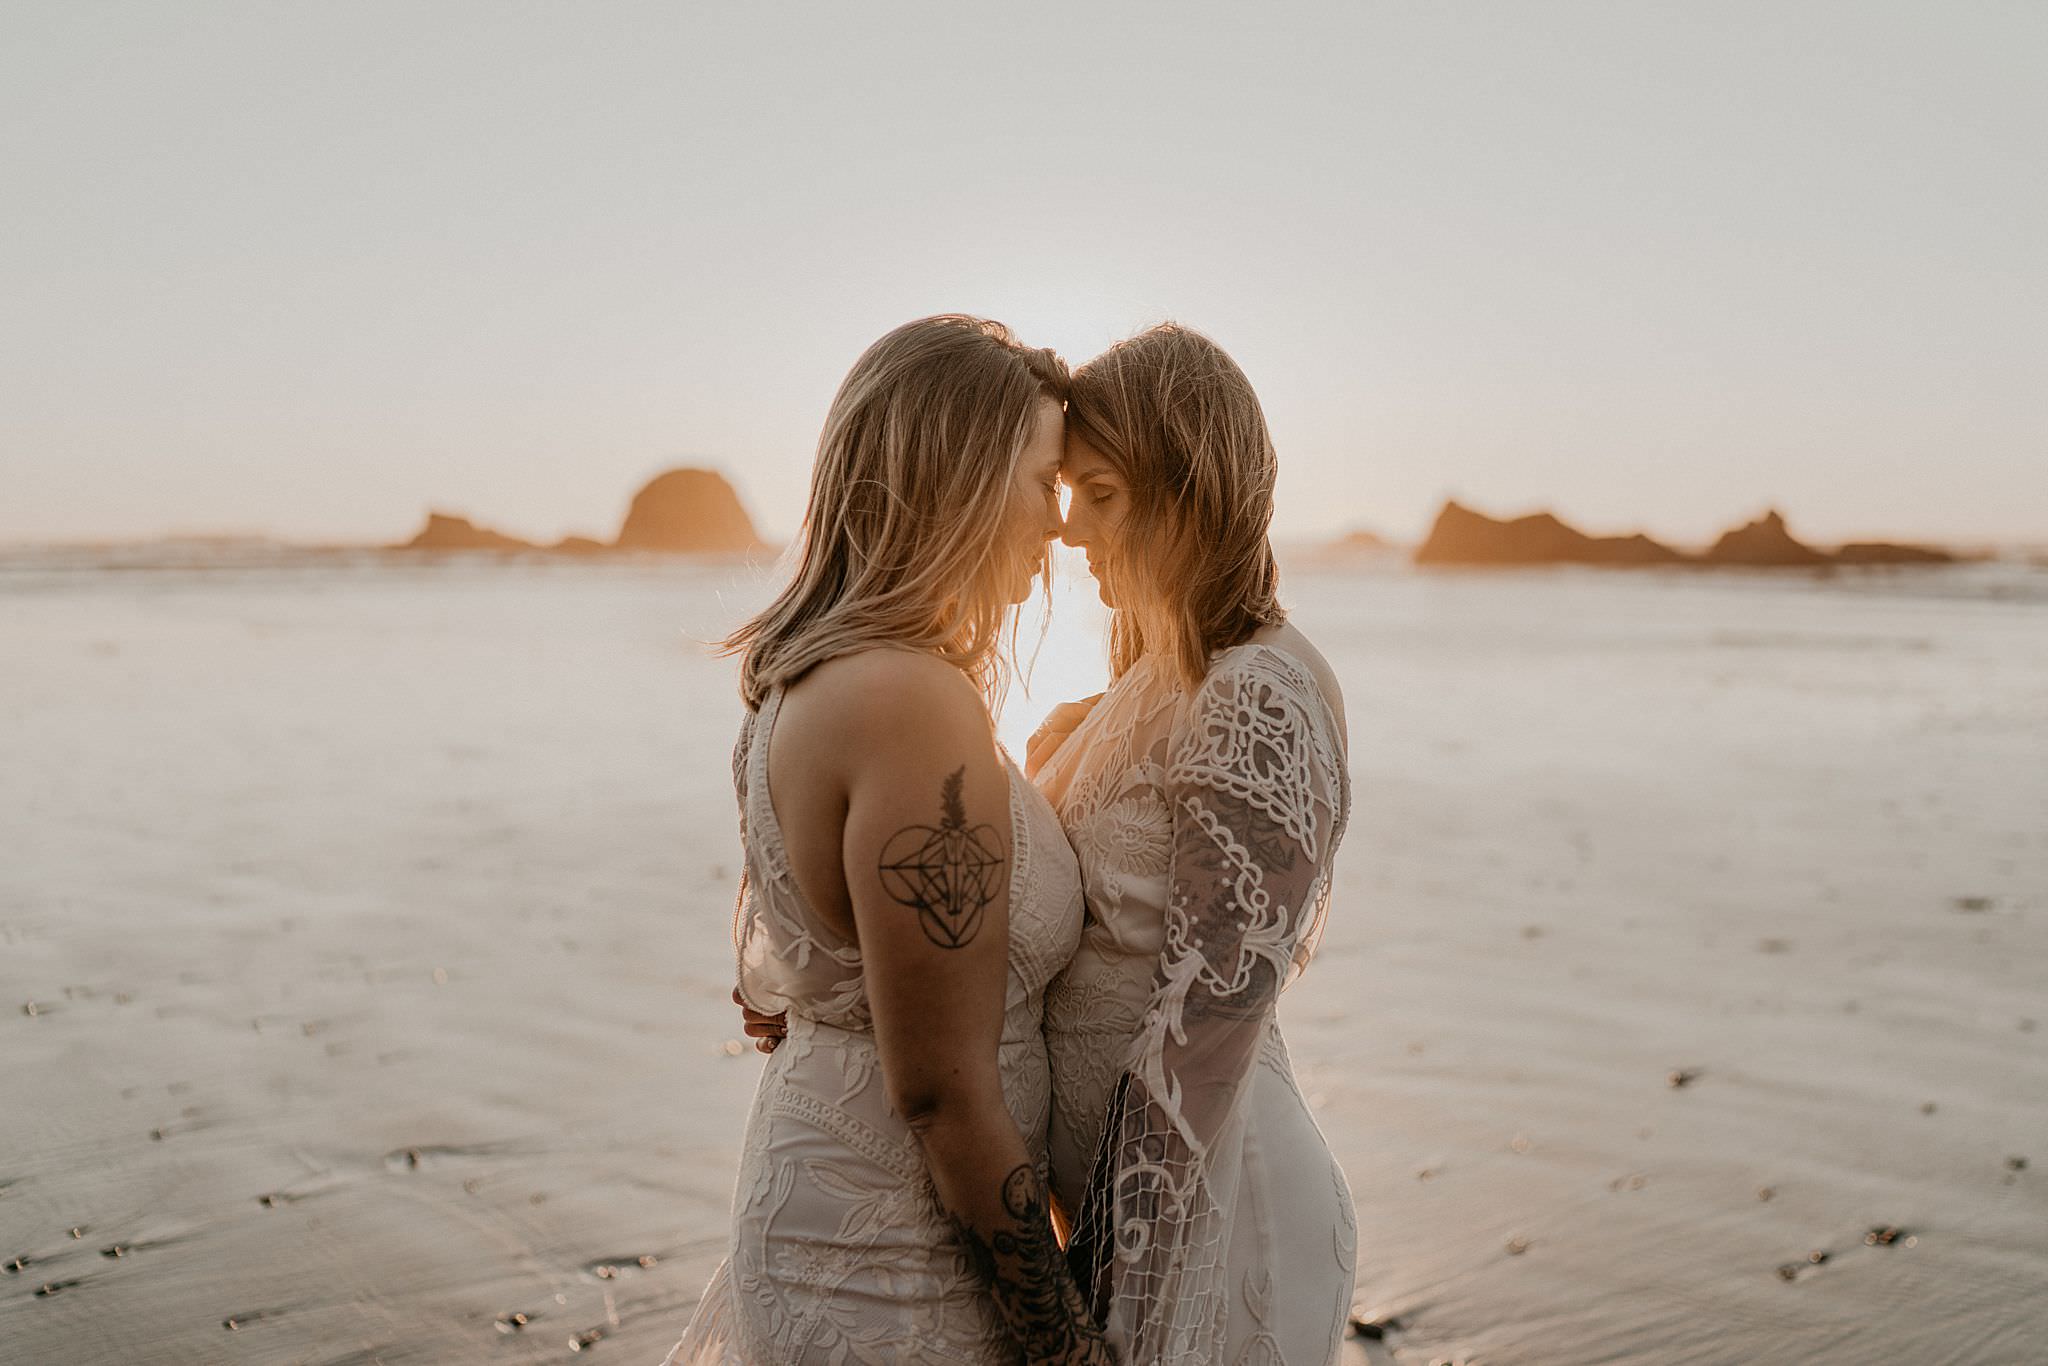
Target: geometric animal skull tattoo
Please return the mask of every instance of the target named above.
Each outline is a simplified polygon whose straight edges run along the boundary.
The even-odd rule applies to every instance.
[[[939,948],[960,948],[971,942],[980,927],[983,911],[996,897],[1005,860],[995,847],[995,829],[988,823],[969,828],[962,798],[964,765],[944,780],[941,797],[942,819],[939,826],[912,825],[897,832],[885,844],[878,867],[884,889],[893,900],[917,911],[923,934]]]

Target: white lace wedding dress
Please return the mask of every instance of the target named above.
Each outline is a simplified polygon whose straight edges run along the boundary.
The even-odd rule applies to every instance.
[[[744,724],[733,761],[747,871],[735,928],[742,993],[757,1010],[787,1013],[787,1039],[766,1061],[747,1128],[734,1196],[730,1248],[666,1366],[847,1366],[851,1363],[1008,1363],[1016,1357],[985,1288],[938,1201],[920,1147],[889,1103],[878,1062],[858,948],[811,911],[796,887],[767,786],[767,752],[783,693],[776,689]],[[1041,1024],[1045,985],[1074,953],[1082,918],[1079,874],[1051,807],[1006,758],[1010,789],[1009,960],[999,1066],[1006,1104],[1043,1175],[1051,1086]]]
[[[1336,1357],[1353,1288],[1356,1230],[1349,1189],[1291,1074],[1274,1007],[1280,991],[1308,961],[1322,925],[1333,855],[1344,829],[1350,796],[1340,729],[1311,673],[1289,653],[1260,643],[1220,652],[1200,688],[1188,689],[1164,657],[1148,654],[1116,682],[1038,776],[1080,858],[1088,911],[1079,952],[1048,991],[1045,1024],[1056,1100],[1051,1139],[1055,1186],[1067,1208],[1081,1210],[1073,1255],[1126,1366],[1196,1362],[1233,1366],[1322,1366]]]

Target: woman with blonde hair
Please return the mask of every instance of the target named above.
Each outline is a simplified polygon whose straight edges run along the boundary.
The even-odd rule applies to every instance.
[[[740,685],[748,710],[733,760],[746,865],[735,929],[740,998],[754,1012],[787,1012],[787,1037],[764,1069],[749,1120],[734,1197],[730,1250],[669,1362],[748,1366],[899,1361],[1105,1363],[1113,1360],[1073,1283],[1049,1222],[1046,1148],[1050,1081],[1041,1021],[1045,984],[1073,953],[1082,920],[1078,872],[1054,813],[995,743],[989,706],[1001,689],[1005,631],[1061,526],[1057,497],[1066,370],[1052,353],[1024,348],[1000,324],[951,314],[910,323],[877,341],[856,363],[833,402],[821,437],[795,576],[777,599],[726,642],[743,656]]]
[[[1072,487],[1065,539],[1085,551],[1112,616],[1112,685],[1096,702],[1058,709],[1027,754],[1080,859],[1088,913],[1078,951],[1048,992],[1044,1022],[1054,1080],[1053,1165],[1061,1201],[1079,1213],[1069,1256],[1107,1335],[1126,1363],[1322,1364],[1336,1357],[1353,1287],[1355,1220],[1347,1184],[1295,1082],[1275,1013],[1280,992],[1307,963],[1322,927],[1335,851],[1350,809],[1342,696],[1330,667],[1277,603],[1278,573],[1268,538],[1277,461],[1258,400],[1242,371],[1206,336],[1169,323],[1125,341],[1076,371],[1069,391],[1064,475]]]

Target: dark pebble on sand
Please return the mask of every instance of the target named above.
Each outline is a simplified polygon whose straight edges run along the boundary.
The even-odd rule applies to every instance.
[[[4,1271],[8,1274],[16,1274],[26,1269],[31,1263],[31,1259],[24,1255],[15,1257],[4,1264]]]
[[[1681,1068],[1670,1071],[1667,1075],[1667,1084],[1674,1089],[1686,1087],[1702,1075],[1701,1069]]]
[[[1530,1245],[1529,1240],[1521,1237],[1514,1237],[1507,1241],[1504,1248],[1509,1254],[1519,1256],[1526,1252]]]
[[[281,1198],[275,1194],[267,1193],[256,1197],[258,1204],[265,1208],[274,1208],[282,1203]]]
[[[160,1128],[153,1128],[149,1135],[152,1141],[162,1141],[165,1136],[164,1131]]]
[[[1958,912],[1975,913],[1989,911],[1995,904],[1994,899],[1988,896],[1957,896],[1952,899],[1952,904]]]
[[[1874,1226],[1865,1234],[1864,1243],[1868,1246],[1889,1246],[1903,1236],[1903,1231],[1896,1226],[1895,1225]]]
[[[2028,1159],[2023,1156],[2009,1156],[2006,1160],[2006,1166],[2013,1171],[2022,1171],[2028,1167]]]
[[[41,1009],[35,1001],[32,1000],[24,1003],[22,1007],[22,1011],[24,1015],[32,1018],[37,1016],[41,1013]]]
[[[1354,1316],[1349,1321],[1349,1330],[1351,1335],[1358,1338],[1375,1341],[1383,1341],[1388,1332],[1400,1332],[1402,1325],[1398,1318],[1390,1317],[1378,1320],[1367,1320]]]
[[[1808,1253],[1808,1262],[1814,1265],[1823,1264],[1829,1260],[1830,1255],[1827,1251],[1818,1249]]]
[[[1775,1195],[1775,1188],[1768,1186],[1758,1187],[1755,1193],[1758,1200],[1762,1202],[1767,1202],[1773,1199]]]
[[[70,1280],[44,1283],[34,1293],[37,1298],[48,1298],[54,1296],[67,1289],[77,1286],[80,1282],[74,1279]]]
[[[593,1346],[605,1336],[603,1328],[592,1328],[576,1335],[569,1340],[570,1351],[580,1352]]]
[[[1775,1271],[1783,1280],[1792,1281],[1797,1278],[1802,1268],[1799,1263],[1785,1263],[1778,1266]]]
[[[112,1259],[118,1259],[124,1257],[130,1249],[128,1245],[116,1243],[100,1249],[100,1255],[105,1258]]]
[[[86,1231],[85,1226],[73,1226],[68,1231],[69,1236],[75,1240],[82,1239]]]
[[[404,1159],[408,1168],[417,1169],[422,1163],[422,1153],[416,1148],[407,1148],[404,1153]]]
[[[494,1322],[498,1332],[509,1334],[523,1330],[531,1321],[530,1316],[523,1312],[514,1312],[499,1315]]]

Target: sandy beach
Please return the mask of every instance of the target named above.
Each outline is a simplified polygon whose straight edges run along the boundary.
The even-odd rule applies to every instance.
[[[759,1062],[737,1039],[729,926],[738,847],[726,757],[739,714],[730,665],[701,648],[764,599],[766,574],[734,564],[413,562],[347,555],[228,568],[127,568],[20,555],[0,561],[0,1361],[26,1363],[658,1362],[720,1255],[740,1127]],[[2048,1349],[2048,570],[1984,564],[1898,575],[1426,574],[1386,565],[1291,572],[1286,596],[1346,680],[1356,804],[1321,956],[1282,1006],[1296,1068],[1354,1188],[1361,1231],[1356,1310],[1380,1335],[1351,1342],[1348,1359],[1489,1366],[1711,1363],[2021,1363]],[[1084,658],[1055,652],[1006,731],[1088,683]]]

